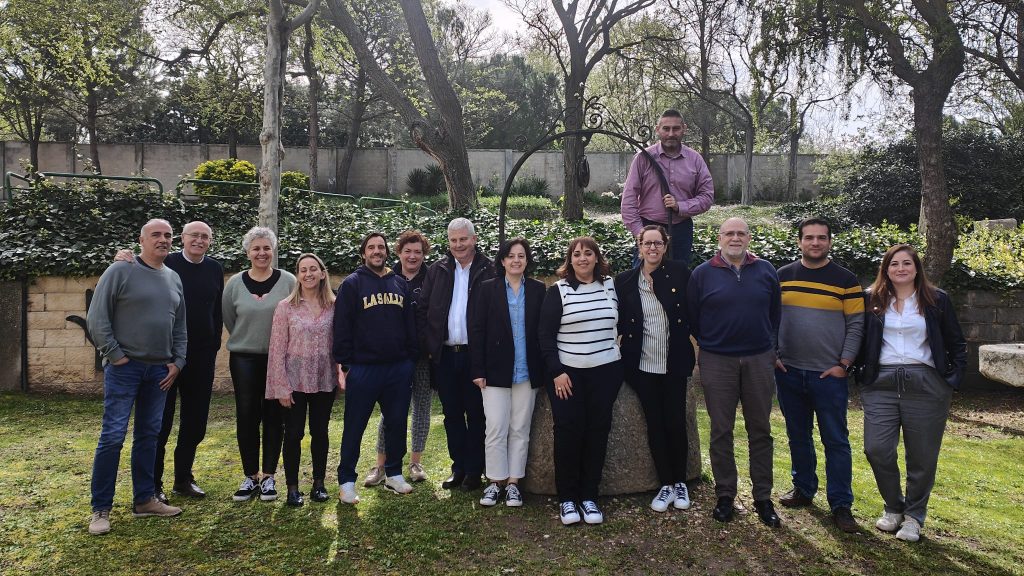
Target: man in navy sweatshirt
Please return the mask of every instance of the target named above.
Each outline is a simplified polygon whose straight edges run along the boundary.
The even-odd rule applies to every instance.
[[[387,431],[385,450],[385,488],[400,494],[412,492],[412,487],[401,474],[406,447],[407,417],[411,395],[412,374],[418,351],[415,314],[412,295],[405,280],[385,265],[389,258],[387,239],[382,233],[373,232],[364,237],[360,249],[364,263],[344,280],[339,289],[334,319],[333,356],[339,367],[338,375],[339,385],[346,395],[340,463],[338,467],[339,497],[343,503],[354,504],[359,500],[355,489],[356,469],[363,435],[375,403],[380,405],[383,421]]]
[[[762,522],[771,527],[782,525],[771,501],[773,465],[773,439],[771,435],[770,418],[775,382],[776,343],[781,311],[780,288],[775,267],[747,251],[750,240],[750,232],[745,220],[731,217],[723,223],[719,232],[719,250],[713,258],[695,268],[688,284],[688,309],[692,332],[698,339],[700,375],[711,424],[710,455],[718,500],[713,512],[715,520],[726,522],[732,519],[737,487],[737,473],[733,445],[733,432],[738,402],[742,404],[743,414],[748,437],[750,468],[754,506]]]

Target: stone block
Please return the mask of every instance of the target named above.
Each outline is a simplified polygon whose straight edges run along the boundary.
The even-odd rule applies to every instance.
[[[28,295],[28,312],[40,312],[45,311],[45,295],[41,293],[31,294]]]
[[[46,276],[35,278],[29,286],[29,294],[57,292],[63,292],[66,285],[66,278],[61,276]]]
[[[1024,308],[995,308],[995,323],[1013,325],[1020,325],[1024,324]]]
[[[1005,300],[1015,300],[1012,298],[1008,298],[1000,293],[991,291],[973,290],[968,293],[968,301],[971,307],[1000,307],[1006,304]]]
[[[646,434],[646,423],[640,403],[632,388],[623,384],[613,409],[613,419],[599,494],[605,495],[628,494],[655,490],[660,486],[648,446]],[[523,480],[523,489],[531,493],[550,495],[555,494],[553,443],[553,424],[550,404],[547,394],[542,390],[538,394],[531,427],[531,437],[526,476]],[[687,426],[689,445],[686,449],[688,460],[688,481],[699,479],[701,475],[700,439],[696,424],[697,381],[694,377],[687,390]]]
[[[1016,343],[1012,344],[995,344],[981,346],[979,350],[979,370],[981,374],[990,379],[1017,387],[1024,387],[1024,343]]]
[[[47,311],[63,311],[61,312],[80,310],[85,308],[85,297],[84,293],[48,292],[46,295],[46,302],[45,306]]]
[[[28,352],[28,361],[30,370],[38,370],[45,366],[63,366],[66,362],[66,354],[64,348],[47,348],[42,347],[38,348],[31,348]]]
[[[66,358],[65,363],[70,366],[75,366],[88,367],[94,370],[95,364],[95,348],[90,345],[80,347],[70,347],[65,350]]]
[[[45,347],[81,347],[86,345],[85,332],[80,328],[76,326],[73,330],[45,330]]]
[[[979,306],[964,307],[957,311],[958,320],[962,323],[969,323],[988,324],[994,321],[996,311],[995,308]]]
[[[56,329],[64,329],[66,324],[65,317],[65,313],[61,311],[50,311],[36,312],[30,311],[28,314],[28,325],[30,329],[39,329],[43,330]]]
[[[45,339],[46,331],[38,329],[28,329],[28,345],[30,349],[37,348],[41,348],[45,346]]]
[[[1014,342],[1018,326],[1013,325],[998,324],[992,324],[982,327],[982,339],[987,342]]]
[[[71,293],[78,293],[82,294],[84,299],[84,294],[87,289],[95,290],[96,285],[98,281],[99,276],[90,276],[88,277],[71,277],[66,279],[66,287],[62,292]]]
[[[1017,220],[1012,218],[1005,219],[997,219],[974,221],[974,227],[975,231],[988,230],[1013,230],[1017,228]]]

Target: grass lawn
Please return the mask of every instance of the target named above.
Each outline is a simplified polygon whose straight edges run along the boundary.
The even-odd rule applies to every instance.
[[[813,509],[780,510],[785,526],[773,531],[760,524],[751,512],[724,526],[709,518],[714,501],[707,455],[708,422],[704,409],[699,410],[704,456],[704,482],[691,488],[693,509],[656,514],[647,507],[652,494],[604,499],[605,525],[561,527],[552,498],[528,495],[525,508],[480,508],[477,493],[447,492],[438,486],[448,470],[443,428],[437,404],[425,461],[430,479],[404,498],[379,489],[361,489],[362,502],[354,508],[332,501],[290,510],[282,501],[234,503],[229,499],[242,476],[234,436],[233,402],[227,397],[214,398],[208,436],[201,448],[194,473],[210,496],[200,502],[171,498],[186,509],[181,517],[134,519],[130,516],[129,440],[125,445],[112,518],[113,532],[100,538],[87,535],[90,472],[102,411],[98,398],[0,394],[0,567],[0,574],[417,574],[469,573],[496,574],[938,574],[945,575],[1024,574],[1024,394],[959,395],[950,421],[922,542],[910,546],[872,528],[882,505],[862,451],[862,413],[854,397],[849,421],[854,452],[854,513],[864,530],[847,536],[832,527],[821,492]],[[781,415],[775,410],[775,497],[789,489],[788,452]],[[742,425],[737,423],[737,455],[741,477],[740,496],[749,506],[749,482],[744,482],[746,454]],[[337,406],[332,423],[329,477],[337,461],[342,409]],[[362,475],[371,463],[375,434],[366,434],[359,470]],[[309,490],[308,438],[301,489]]]

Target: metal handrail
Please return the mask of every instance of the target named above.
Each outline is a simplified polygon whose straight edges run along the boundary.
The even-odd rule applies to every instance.
[[[150,177],[122,176],[111,176],[100,174],[84,174],[72,173],[50,172],[38,172],[40,176],[51,178],[67,178],[78,179],[107,180],[137,182],[145,182],[155,184],[160,194],[164,193],[163,185],[158,179]]]
[[[389,204],[402,207],[410,211],[414,208],[424,210],[432,214],[437,214],[437,212],[424,203],[414,202],[408,200],[380,197],[364,196],[359,198],[358,205],[363,208],[372,209],[381,209],[388,208],[388,206],[371,207],[365,205],[370,202],[377,203]]]
[[[0,200],[9,200],[13,198],[13,192],[16,188],[11,184],[11,179],[14,178],[21,180],[29,184],[30,188],[17,188],[19,190],[31,190],[32,181],[28,177],[9,171],[5,173],[4,179],[3,192],[0,196]]]

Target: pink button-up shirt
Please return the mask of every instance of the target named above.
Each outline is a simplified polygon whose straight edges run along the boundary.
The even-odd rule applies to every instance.
[[[274,315],[268,357],[268,368],[265,397],[270,400],[290,397],[292,392],[312,393],[333,391],[337,384],[337,366],[332,357],[333,323],[334,313],[333,306],[323,308],[317,313],[303,302],[296,306],[291,305],[287,298],[277,305]]]
[[[712,179],[706,163],[698,152],[682,144],[679,156],[671,157],[664,153],[660,142],[646,148],[661,167],[668,181],[670,193],[676,198],[678,207],[671,224],[675,224],[707,211],[714,202],[714,189]],[[624,185],[620,208],[625,227],[636,236],[644,227],[641,218],[665,224],[666,212],[660,180],[653,166],[641,152],[634,157]]]

